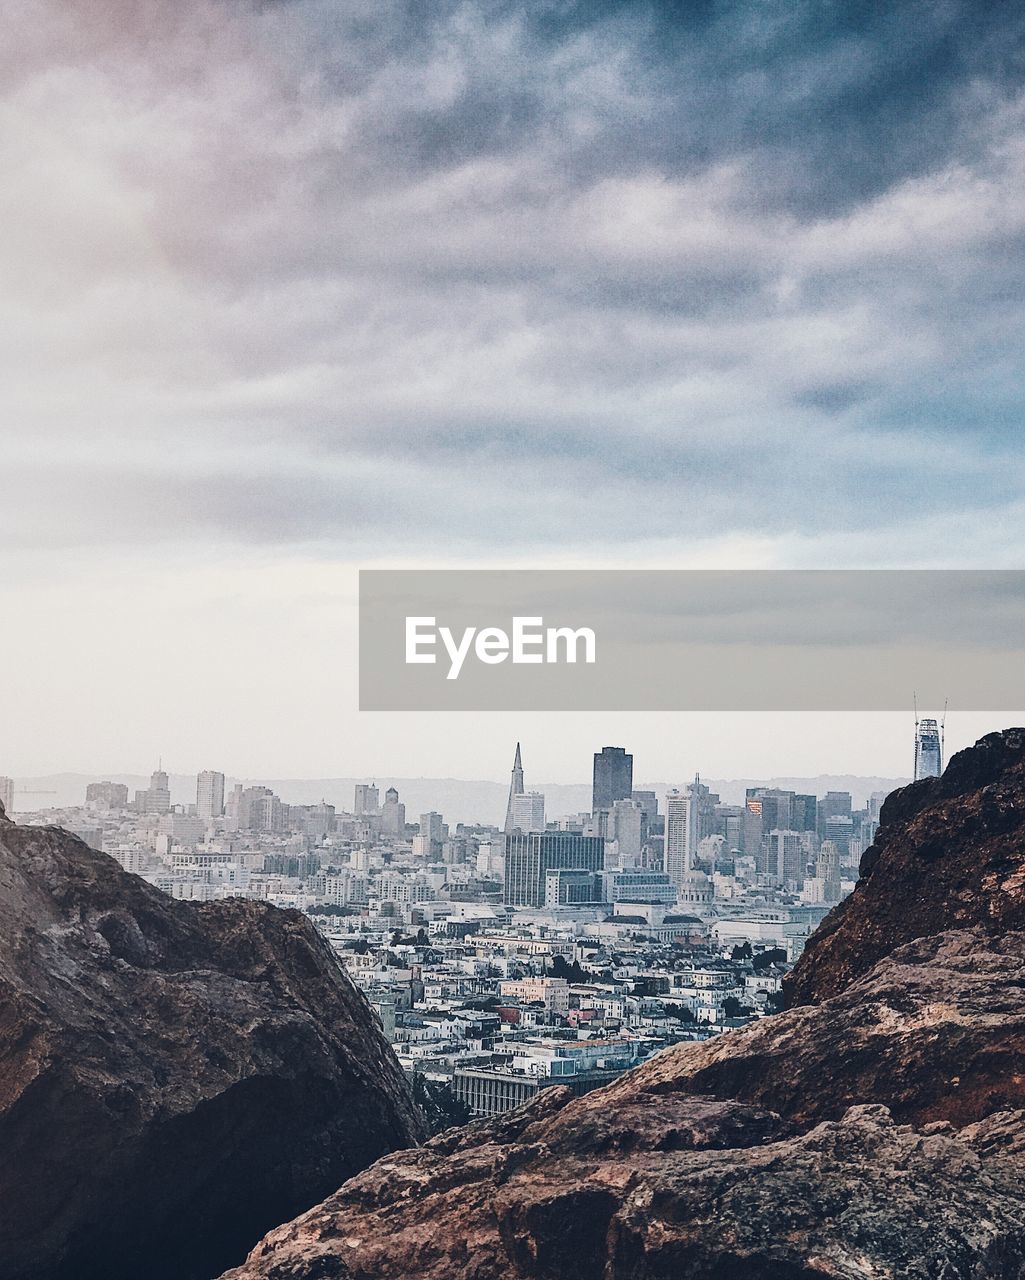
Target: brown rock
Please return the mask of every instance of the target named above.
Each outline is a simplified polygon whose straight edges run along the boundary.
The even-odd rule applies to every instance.
[[[234,1262],[270,1227],[307,1207],[385,1152],[417,1142],[422,1130],[403,1077],[365,1002],[340,970],[327,944],[301,914],[241,900],[195,905],[174,901],[63,831],[5,825],[0,832],[0,1277],[11,1280],[205,1280]]]
[[[1015,728],[986,736],[972,747],[954,755],[941,778],[924,780],[892,793],[883,806],[877,840],[864,854],[857,890],[827,917],[808,943],[804,954],[785,984],[788,1006],[813,1003],[837,994],[900,944],[952,928],[979,927],[992,934],[1025,927],[1025,729]]]
[[[1025,932],[994,940],[977,930],[954,932],[904,947],[834,1000],[788,1012],[712,1041],[670,1050],[605,1089],[576,1100],[554,1088],[519,1112],[444,1135],[422,1149],[384,1158],[308,1214],[270,1234],[227,1280],[394,1280],[415,1275],[428,1280],[792,1280],[824,1275],[859,1280],[888,1276],[994,1280],[1025,1274],[1020,1180],[1025,1173]]]

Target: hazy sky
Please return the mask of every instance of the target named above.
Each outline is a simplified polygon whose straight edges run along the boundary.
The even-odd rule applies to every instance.
[[[535,735],[540,776],[576,779],[575,752],[629,737],[643,774],[906,770],[906,729],[896,720],[751,721],[477,717],[359,717],[354,713],[353,592],[357,565],[1020,566],[1025,517],[1021,423],[1025,183],[1022,9],[1005,3],[671,3],[323,0],[0,0],[7,40],[0,52],[0,377],[0,772],[145,767],[159,750],[174,769],[213,766],[251,775],[380,772],[503,776],[510,737]],[[965,738],[992,725],[961,718]]]

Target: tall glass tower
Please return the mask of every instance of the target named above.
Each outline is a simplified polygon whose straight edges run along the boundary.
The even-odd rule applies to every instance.
[[[914,777],[916,781],[923,778],[940,776],[943,766],[941,733],[937,720],[930,718],[926,718],[916,722],[915,753],[915,766]]]

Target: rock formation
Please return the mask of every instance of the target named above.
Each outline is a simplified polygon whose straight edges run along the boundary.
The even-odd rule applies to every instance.
[[[985,736],[976,745],[953,756],[941,778],[926,779],[891,793],[883,805],[876,842],[864,853],[858,890],[833,912],[811,941],[786,986],[788,1005],[810,1003],[835,995],[900,943],[955,927],[979,926],[988,933],[1025,929],[1025,729],[1017,728]]]
[[[1025,1223],[1020,1192],[1025,1171],[1025,927],[1015,902],[1025,785],[1022,732],[1014,729],[956,757],[943,780],[909,787],[893,797],[855,899],[824,932],[832,955],[827,969],[818,941],[797,971],[793,990],[814,1001],[706,1043],[672,1048],[604,1089],[578,1099],[555,1087],[519,1111],[442,1135],[420,1149],[386,1156],[305,1215],[271,1233],[226,1280],[631,1280],[880,1280],[885,1277],[997,1280],[1025,1276]],[[861,901],[868,892],[877,901],[908,893],[913,901],[889,906],[885,922],[871,929]],[[923,887],[923,868],[941,870]]]
[[[241,1259],[265,1230],[309,1206],[383,1153],[416,1143],[422,1130],[401,1072],[365,1002],[338,968],[328,946],[301,914],[239,899],[198,905],[174,901],[80,841],[57,829],[20,827],[0,824],[0,1276],[5,1280],[206,1280]]]

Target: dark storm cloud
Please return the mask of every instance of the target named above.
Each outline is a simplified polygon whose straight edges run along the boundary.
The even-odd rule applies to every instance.
[[[1012,5],[960,4],[379,3],[363,0],[274,3],[0,0],[28,33],[0,104],[5,242],[0,252],[8,476],[19,479],[0,514],[6,545],[222,539],[274,547],[319,543],[333,550],[508,552],[655,545],[665,554],[756,539],[766,556],[1009,558],[1023,531],[1020,344],[1025,228],[1021,15]],[[936,541],[936,525],[953,506],[977,520],[960,545]]]
[[[541,145],[560,135],[563,159],[579,177],[631,171],[646,163],[675,176],[741,157],[758,177],[754,199],[808,212],[835,212],[881,192],[894,182],[975,154],[988,116],[1019,93],[1025,58],[1021,13],[1006,3],[906,0],[892,5],[823,0],[770,5],[747,3],[499,3],[480,8],[486,29],[516,32],[516,54],[500,63],[469,60],[459,92],[445,105],[399,100],[362,126],[385,159],[419,169]],[[385,59],[421,59],[459,42],[469,5],[410,3],[381,7],[372,20],[325,22],[326,59],[340,91],[366,85],[366,65],[344,54],[333,64],[331,36]],[[635,98],[585,101],[574,93],[573,73],[602,59],[621,66]],[[575,111],[590,109],[596,129],[584,139],[568,131]]]

